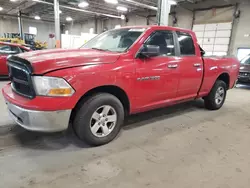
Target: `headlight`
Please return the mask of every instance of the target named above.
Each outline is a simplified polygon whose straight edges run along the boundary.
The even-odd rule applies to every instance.
[[[48,96],[72,96],[74,93],[75,92],[73,88],[62,78],[53,77],[41,76],[35,76],[31,77],[33,78],[34,87],[37,95]]]

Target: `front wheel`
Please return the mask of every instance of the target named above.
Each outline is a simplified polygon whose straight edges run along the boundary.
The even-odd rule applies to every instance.
[[[227,92],[227,87],[225,82],[221,80],[217,80],[214,85],[208,96],[207,95],[204,99],[205,103],[205,107],[210,110],[216,110],[220,109],[223,105],[225,101]]]
[[[110,94],[105,93],[101,93],[93,96],[83,103],[77,112],[77,113],[73,122],[73,126],[76,133],[78,137],[86,142],[90,145],[96,146],[105,144],[113,140],[118,134],[120,130],[124,120],[124,109],[122,104],[119,99],[114,96]]]

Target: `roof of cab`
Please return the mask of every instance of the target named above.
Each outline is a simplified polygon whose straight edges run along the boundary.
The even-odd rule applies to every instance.
[[[142,28],[155,30],[160,29],[164,29],[174,31],[178,31],[190,33],[195,33],[191,30],[182,28],[167,26],[151,25],[145,25],[147,26],[143,25],[141,25],[136,26],[126,26],[121,28]]]
[[[29,51],[31,50],[31,49],[24,46],[20,44],[15,43],[3,42],[0,41],[0,45],[6,45],[19,47],[23,48]]]
[[[0,44],[5,45],[16,46],[20,47],[18,46],[23,46],[20,44],[7,42],[0,42]]]

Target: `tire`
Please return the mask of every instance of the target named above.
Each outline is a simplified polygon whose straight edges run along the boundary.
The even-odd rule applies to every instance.
[[[214,85],[208,96],[207,96],[204,98],[205,106],[207,109],[212,110],[216,110],[220,109],[223,105],[225,101],[227,93],[227,86],[225,82],[221,80],[217,80]],[[224,92],[223,96],[221,95],[218,96],[219,93],[223,93],[222,92],[222,91]],[[220,92],[219,91],[220,89]],[[219,99],[221,100],[218,100]]]
[[[124,121],[124,108],[122,104],[119,99],[114,96],[110,94],[104,93],[99,93],[89,98],[81,104],[76,113],[76,115],[73,121],[73,127],[77,136],[88,144],[93,146],[97,146],[106,144],[113,140],[118,134]],[[109,112],[106,113],[105,110]],[[107,115],[105,119],[105,114]],[[112,120],[112,122],[107,122]]]

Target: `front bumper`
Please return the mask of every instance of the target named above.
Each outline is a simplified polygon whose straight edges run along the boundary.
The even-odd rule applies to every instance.
[[[57,132],[65,130],[68,128],[70,116],[71,114],[71,110],[50,111],[38,111],[25,109],[15,105],[7,101],[6,102],[10,116],[12,117],[17,124],[26,129],[31,131],[46,132]]]

